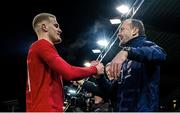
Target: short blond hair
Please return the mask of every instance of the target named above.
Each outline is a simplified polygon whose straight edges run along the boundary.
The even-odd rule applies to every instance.
[[[38,23],[39,23],[45,20],[49,21],[49,19],[50,17],[55,18],[56,18],[55,15],[48,13],[41,13],[37,15],[36,15],[33,20],[32,24],[34,31],[36,28]]]

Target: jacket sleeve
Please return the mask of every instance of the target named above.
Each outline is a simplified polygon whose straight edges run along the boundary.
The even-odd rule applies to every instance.
[[[106,95],[108,95],[112,92],[113,88],[113,85],[115,85],[111,82],[107,80],[105,76],[102,76],[98,79],[97,80],[98,85]]]
[[[151,42],[147,41],[146,41],[144,45],[141,47],[136,47],[138,48],[131,47],[129,51],[128,52],[128,59],[137,61],[142,62],[151,62],[158,63],[164,61],[166,58],[166,53],[162,48],[155,44]]]
[[[59,75],[60,75],[66,80],[70,80],[78,78],[88,77],[93,74],[96,74],[97,70],[98,69],[94,66],[88,67],[79,67],[73,66],[69,64],[63,59],[61,58],[55,48],[51,45],[41,43],[36,46],[36,51],[38,55],[49,67],[50,68],[56,73]]]

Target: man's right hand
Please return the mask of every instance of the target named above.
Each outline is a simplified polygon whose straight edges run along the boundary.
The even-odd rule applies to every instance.
[[[125,60],[127,59],[128,53],[127,51],[121,50],[113,59],[110,64],[110,66],[109,73],[110,71],[110,76],[114,77],[115,81],[116,80],[118,79],[120,75],[121,67]]]
[[[98,63],[95,67],[97,68],[97,73],[95,74],[99,75],[104,74],[104,65],[102,63]]]

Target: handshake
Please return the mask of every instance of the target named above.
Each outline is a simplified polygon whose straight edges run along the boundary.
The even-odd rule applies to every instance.
[[[105,72],[108,77],[110,81],[111,80],[115,78],[113,77],[115,76],[111,75],[110,70],[110,64],[111,64],[109,61],[108,65],[107,63],[105,67],[103,64],[104,63],[100,63],[99,61],[92,61],[90,62],[91,66],[95,66],[97,68],[97,72],[95,76],[94,74],[93,77],[97,79],[101,77],[100,76],[104,74]]]
[[[105,74],[104,73],[104,67],[103,63],[101,63],[98,61],[92,61],[90,62],[91,66],[95,66],[97,70],[96,76],[97,75]]]
[[[127,59],[128,53],[128,52],[123,50],[121,51],[115,56],[111,62],[106,65],[106,74],[110,77],[116,80],[119,78],[122,70],[122,66],[125,60]],[[97,61],[92,61],[91,64],[92,66],[96,66],[97,70],[97,74],[96,76],[97,79],[99,76],[97,76],[98,75],[104,74],[104,68],[103,64]]]
[[[105,65],[107,66],[105,66],[101,63],[98,61],[91,61],[91,66],[95,66],[97,68],[97,72],[96,75],[95,75],[92,77],[99,78],[100,78],[101,75],[105,73],[106,73],[106,74],[110,80],[114,79],[117,80],[120,76],[121,67],[123,62],[124,62],[124,60],[120,60],[122,63],[116,62],[114,62],[114,58],[112,61]]]

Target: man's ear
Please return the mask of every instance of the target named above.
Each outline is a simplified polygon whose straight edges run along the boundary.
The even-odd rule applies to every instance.
[[[134,27],[132,35],[134,36],[139,35],[139,29],[136,27]]]
[[[41,27],[42,30],[46,32],[48,31],[47,28],[46,24],[42,24]]]

